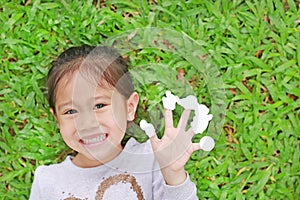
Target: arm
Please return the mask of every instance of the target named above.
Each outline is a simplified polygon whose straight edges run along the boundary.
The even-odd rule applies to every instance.
[[[176,129],[173,125],[173,120],[172,111],[167,109],[165,112],[165,131],[164,135],[162,139],[157,138],[156,134],[152,135],[150,139],[154,153],[160,169],[162,169],[153,172],[154,181],[153,182],[153,189],[154,199],[162,199],[183,200],[181,199],[190,200],[194,200],[198,199],[197,194],[197,190],[195,184],[190,180],[189,175],[184,169],[184,166],[190,157],[192,153],[200,148],[199,144],[193,144],[191,141],[194,134],[191,129],[187,131],[185,131],[186,124],[190,113],[189,109],[184,111]]]
[[[195,184],[190,180],[189,175],[190,174],[186,173],[186,178],[183,183],[179,184],[181,185],[173,186],[167,185],[162,174],[160,170],[155,170],[157,171],[153,171],[153,189],[152,193],[153,195],[153,199],[172,200],[198,200],[197,194],[197,190]]]
[[[165,181],[168,185],[173,186],[180,185],[186,180],[187,176],[184,167],[193,152],[200,149],[199,143],[192,143],[192,137],[195,135],[191,128],[187,132],[185,129],[189,116],[191,110],[184,110],[181,117],[177,127],[175,128],[173,124],[173,118],[171,110],[165,109],[165,130],[164,135],[160,140],[155,133],[150,139],[155,156],[160,166],[161,171]]]
[[[192,143],[192,139],[196,131],[202,133],[207,127],[212,115],[208,115],[209,109],[205,106],[198,104],[196,96],[188,96],[187,98],[181,99],[167,91],[166,94],[167,97],[163,97],[163,102],[165,109],[165,129],[163,137],[160,140],[155,133],[154,126],[142,120],[140,124],[141,128],[146,132],[150,139],[153,150],[157,161],[158,161],[164,181],[164,190],[173,192],[166,192],[175,195],[170,199],[175,199],[185,193],[181,188],[190,188],[186,185],[191,182],[187,173],[185,172],[184,167],[193,152],[197,150],[202,149],[206,151],[210,151],[214,147],[214,143],[212,139],[208,138],[201,139],[200,143]],[[184,112],[183,112],[177,127],[174,127],[172,110],[174,110],[176,102],[177,103],[185,108]],[[195,110],[195,115],[191,124],[192,128],[186,131],[186,125],[188,121],[190,113],[190,110]],[[190,198],[197,199],[196,194],[196,189],[189,190]],[[190,187],[191,188],[195,187],[193,182]],[[185,197],[181,199],[189,199],[189,197]]]

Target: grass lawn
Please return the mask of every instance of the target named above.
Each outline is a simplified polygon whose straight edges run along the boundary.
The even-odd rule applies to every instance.
[[[34,171],[40,165],[61,162],[68,153],[72,153],[64,144],[54,121],[48,110],[48,104],[45,98],[45,76],[51,63],[65,48],[83,44],[97,45],[105,41],[113,41],[121,35],[125,41],[141,42],[146,46],[132,47],[126,54],[132,65],[133,76],[136,78],[137,90],[142,97],[137,119],[148,118],[160,121],[161,98],[167,88],[177,88],[180,95],[191,93],[196,94],[200,101],[211,107],[216,106],[212,110],[215,115],[217,132],[211,126],[205,134],[214,136],[217,141],[215,149],[207,155],[200,152],[194,153],[186,166],[192,179],[197,185],[199,199],[289,199],[294,200],[300,198],[300,26],[300,1],[285,0],[245,1],[203,1],[197,0],[181,1],[150,1],[142,0],[124,1],[120,0],[94,1],[82,1],[0,0],[0,158],[0,199],[28,199]],[[162,44],[150,47],[145,43],[160,34],[153,31],[166,29]],[[179,88],[175,85],[167,85],[177,78],[185,83],[189,90]],[[141,140],[145,139],[145,135],[139,134]],[[209,60],[210,66],[205,65],[205,60]],[[148,69],[143,73],[137,73],[142,69]],[[179,117],[180,109],[174,117]],[[197,135],[195,141],[202,137]]]

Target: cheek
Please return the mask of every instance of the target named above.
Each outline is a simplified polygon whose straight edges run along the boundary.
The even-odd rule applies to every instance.
[[[127,127],[127,123],[126,116],[124,113],[124,109],[117,108],[113,108],[111,105],[107,110],[99,112],[96,113],[96,119],[98,124],[97,126],[102,130],[107,130],[105,131],[111,130],[111,132],[121,132],[119,131],[125,132]]]
[[[71,137],[76,131],[75,129],[74,120],[62,120],[64,121],[60,121],[58,127],[59,125],[60,132],[62,135],[63,139]]]
[[[117,95],[112,99],[112,106],[111,115],[114,122],[118,128],[124,132],[126,131],[127,125],[127,114],[128,116],[127,108],[127,104],[125,100],[121,97]]]
[[[125,108],[123,107],[125,106],[118,105],[120,106],[113,107],[112,112],[112,118],[116,127],[118,127],[121,131],[125,132],[127,127],[127,113]]]
[[[62,138],[66,144],[68,146],[72,149],[77,150],[76,148],[76,144],[78,139],[76,130],[75,125],[73,121],[74,120],[69,120],[71,121],[61,123],[59,127],[60,129],[60,133]]]
[[[109,124],[113,130],[114,129],[120,131],[125,132],[127,127],[127,123],[126,112],[125,114],[124,109],[117,108],[113,108],[110,113],[110,116],[106,118],[109,123]]]

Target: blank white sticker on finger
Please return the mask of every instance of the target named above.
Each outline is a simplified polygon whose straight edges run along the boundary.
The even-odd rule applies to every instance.
[[[209,136],[203,136],[205,137],[201,138],[200,143],[199,141],[200,149],[202,149],[204,151],[210,151],[214,148],[215,144],[214,139]]]
[[[195,110],[195,115],[192,122],[191,123],[192,128],[195,134],[196,133],[202,133],[207,129],[209,122],[213,117],[213,115],[211,114],[207,114],[209,113],[209,109],[204,105],[202,104],[198,104],[196,109]]]
[[[178,100],[180,101],[177,103],[185,109],[192,110],[196,110],[197,108],[198,102],[196,97],[192,95],[190,95],[184,98]]]
[[[166,91],[166,97],[163,97],[162,100],[164,108],[170,110],[174,110],[176,106],[176,102],[177,104],[179,100],[178,96],[173,95],[170,91]]]
[[[145,120],[141,120],[140,122],[140,126],[142,130],[144,130],[146,134],[149,138],[153,136],[154,134],[155,136],[155,129],[153,125],[154,124],[149,123]]]

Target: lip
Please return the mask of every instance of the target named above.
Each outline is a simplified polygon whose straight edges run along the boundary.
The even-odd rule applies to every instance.
[[[102,144],[107,140],[108,136],[108,134],[106,133],[102,133],[98,134],[94,134],[82,137],[81,139],[80,137],[79,143],[85,147],[92,147],[97,146]]]

